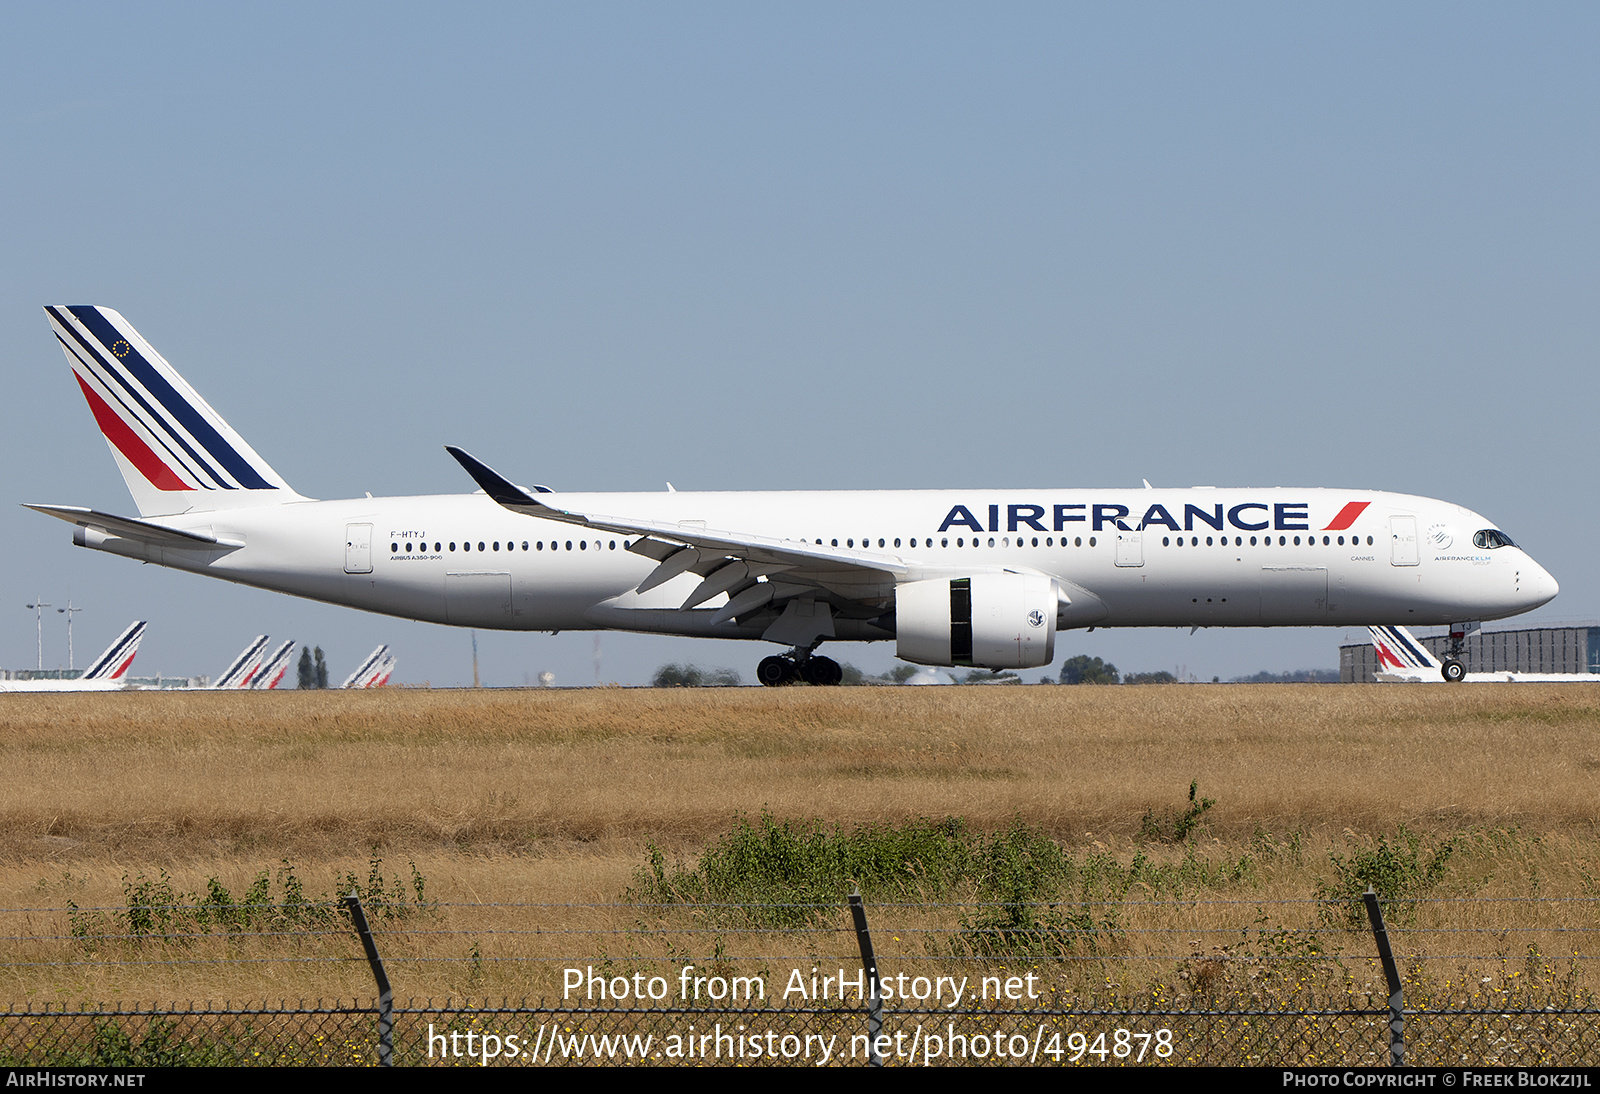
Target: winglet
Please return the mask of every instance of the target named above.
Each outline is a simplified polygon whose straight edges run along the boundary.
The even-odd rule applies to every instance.
[[[464,469],[492,500],[503,506],[521,505],[543,507],[540,503],[526,492],[459,447],[446,445],[446,450]]]

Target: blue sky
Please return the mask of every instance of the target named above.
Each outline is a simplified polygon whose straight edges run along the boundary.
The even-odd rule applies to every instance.
[[[1530,620],[1594,619],[1600,603],[1593,567],[1599,184],[1600,11],[1585,5],[478,5],[51,5],[0,10],[0,342],[9,411],[4,446],[0,666],[34,663],[33,597],[85,606],[74,625],[80,665],[134,618],[152,619],[139,670],[214,674],[257,632],[322,644],[338,676],[381,640],[396,647],[403,681],[469,682],[468,635],[224,585],[71,547],[68,527],[19,508],[27,500],[133,509],[41,313],[44,303],[99,303],[119,309],[298,490],[314,497],[455,492],[471,486],[441,446],[459,443],[517,479],[584,490],[817,488],[1294,485],[1396,490],[1456,500],[1502,525],[1559,578],[1563,594]],[[1128,670],[1185,669],[1203,677],[1335,664],[1343,630],[1065,634],[1057,658],[1092,652]],[[486,681],[594,682],[594,636],[478,634]],[[601,678],[636,684],[669,659],[752,672],[760,647],[605,634]],[[892,664],[891,645],[830,650],[873,672]],[[46,663],[65,663],[60,616],[46,629]]]

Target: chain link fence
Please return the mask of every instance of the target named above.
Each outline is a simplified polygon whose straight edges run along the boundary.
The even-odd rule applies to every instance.
[[[1474,926],[1397,929],[1391,955],[1380,915],[1366,934],[1343,925],[1342,944],[1329,945],[1325,901],[1280,902],[1279,921],[1302,912],[1303,928],[1206,928],[1182,923],[1205,901],[1125,902],[1114,938],[1092,929],[1111,912],[1038,906],[861,905],[747,909],[737,906],[579,906],[454,905],[453,923],[538,911],[547,924],[529,929],[454,927],[426,917],[343,919],[337,908],[267,911],[214,924],[151,907],[108,909],[98,920],[73,907],[68,929],[51,934],[53,909],[0,910],[0,915],[46,927],[10,936],[6,972],[70,971],[84,968],[281,969],[287,961],[345,976],[362,969],[379,994],[369,1002],[260,1005],[13,1005],[0,1013],[0,1065],[100,1067],[208,1066],[571,1066],[647,1064],[1384,1066],[1593,1066],[1600,1063],[1600,1013],[1588,984],[1594,901],[1524,901],[1532,943],[1499,926],[1492,951],[1461,945],[1486,936]],[[468,980],[498,962],[551,989],[538,1001],[395,1000],[388,969],[402,990],[443,965]],[[1437,922],[1469,924],[1479,912],[1470,901],[1434,901]],[[1260,902],[1211,902],[1225,907],[1266,919]],[[574,923],[597,917],[623,926],[560,926],[557,913]],[[1566,946],[1569,958],[1546,958],[1552,940]]]
[[[869,1036],[867,1008],[567,1008],[531,1002],[487,1004],[413,1002],[394,1008],[393,1064],[403,1066],[596,1066],[641,1064],[870,1064],[877,1058],[890,1065],[1386,1066],[1388,1010],[975,1010],[887,1010],[882,1033]],[[117,1009],[15,1008],[0,1014],[0,1064],[7,1066],[128,1067],[195,1066],[373,1066],[380,1063],[377,1005],[318,1005]],[[1407,1011],[1407,1064],[1422,1066],[1595,1066],[1600,1063],[1600,1009],[1544,1009],[1536,1011]]]

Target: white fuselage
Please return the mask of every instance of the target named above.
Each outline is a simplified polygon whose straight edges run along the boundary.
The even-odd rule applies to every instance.
[[[133,686],[125,679],[106,680],[55,679],[23,679],[17,680],[0,681],[0,693],[31,693],[104,692],[130,690]]]
[[[1305,626],[1389,623],[1428,625],[1515,615],[1545,603],[1557,593],[1556,582],[1518,546],[1474,547],[1473,536],[1492,523],[1457,505],[1414,496],[1342,489],[1151,489],[559,494],[561,507],[850,549],[897,560],[909,568],[909,579],[1001,571],[1047,574],[1073,595],[1060,611],[1059,626]],[[614,629],[729,638],[759,638],[765,624],[711,621],[726,595],[684,611],[680,606],[701,578],[686,573],[641,595],[633,591],[658,564],[625,549],[635,538],[513,513],[480,494],[306,501],[161,517],[164,526],[203,533],[240,546],[165,548],[79,527],[76,539],[82,545],[254,586],[399,617],[463,626],[520,630]],[[838,620],[838,639],[889,638],[884,616]],[[895,583],[887,580],[858,589],[860,602],[893,609]]]

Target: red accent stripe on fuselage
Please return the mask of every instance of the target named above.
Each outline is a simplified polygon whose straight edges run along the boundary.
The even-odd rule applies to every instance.
[[[1369,506],[1370,502],[1363,501],[1348,503],[1341,509],[1334,519],[1324,530],[1331,531],[1342,531],[1349,528],[1365,509]]]

